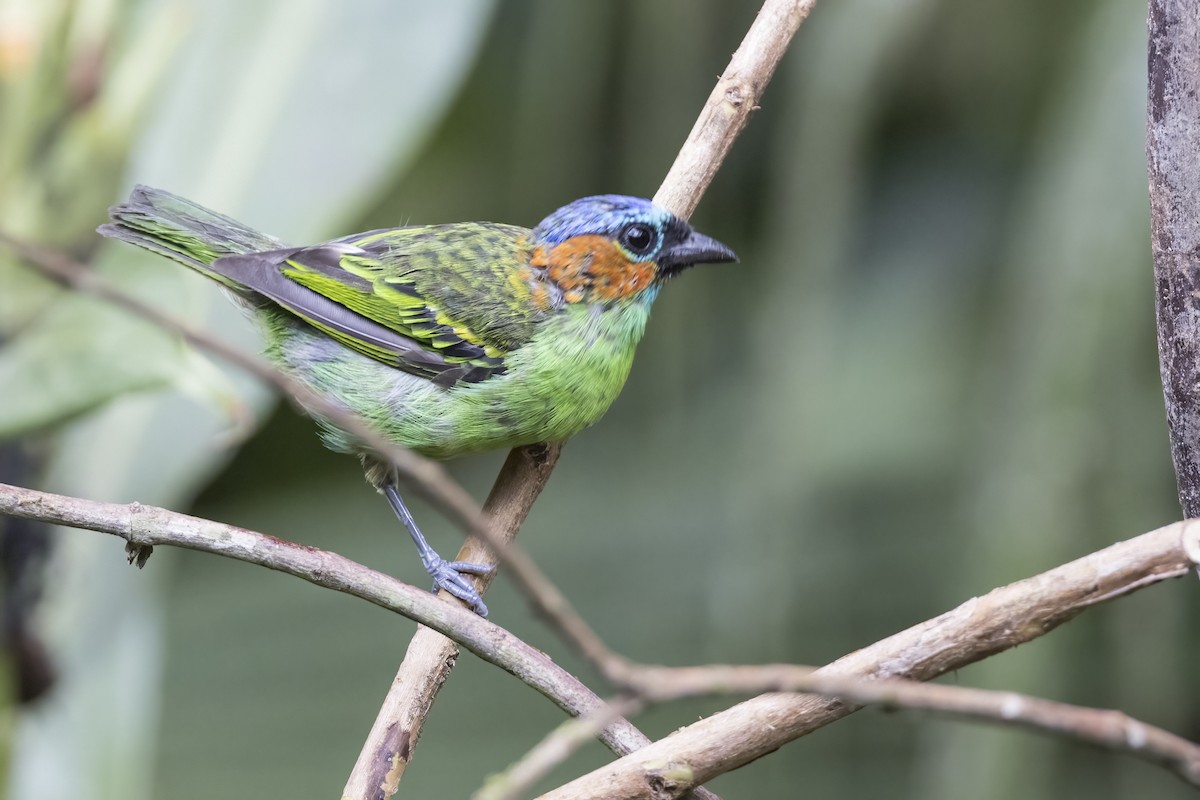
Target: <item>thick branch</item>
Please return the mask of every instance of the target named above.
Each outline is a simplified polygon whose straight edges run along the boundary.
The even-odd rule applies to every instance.
[[[1039,575],[995,590],[942,615],[847,656],[816,672],[820,676],[927,680],[1041,636],[1090,607],[1158,582],[1188,574],[1200,558],[1200,521],[1177,523],[1110,547]],[[856,710],[855,706],[823,697],[797,694],[766,694],[709,717],[542,796],[544,800],[573,800],[591,798],[663,800],[683,796],[688,789],[745,764]]]
[[[1195,156],[1200,150],[1200,24],[1194,0],[1149,0],[1149,22],[1147,150],[1160,369],[1180,501],[1185,517],[1200,517],[1200,300],[1200,217],[1195,213],[1200,204],[1200,163]]]
[[[894,678],[870,680],[833,674],[813,668],[790,665],[747,666],[710,666],[682,668],[656,667],[639,668],[632,679],[640,697],[655,702],[721,693],[754,694],[771,691],[810,692],[858,706],[881,705],[889,709],[929,711],[954,718],[987,722],[1055,735],[1115,751],[1127,753],[1170,770],[1187,783],[1200,787],[1200,745],[1114,710],[1083,707],[1005,691],[995,691],[951,685],[929,684]]]
[[[767,0],[703,109],[654,200],[683,218],[689,218],[754,109],[795,33],[816,0]],[[384,798],[392,796],[411,755],[411,747],[401,753],[392,746],[390,730],[406,730],[414,743],[439,688],[453,667],[455,656],[453,644],[425,630],[417,630],[343,793],[354,800],[368,797],[368,787],[379,786],[380,765],[387,764]],[[551,443],[536,451],[526,448],[512,451],[497,479],[485,507],[497,537],[511,542],[550,476],[561,451],[561,443]],[[574,616],[559,612],[560,624],[575,631],[574,640],[581,652],[605,671],[621,661]],[[456,558],[460,560],[482,561],[477,548],[468,542]],[[700,789],[696,796],[709,796]]]
[[[1022,728],[1125,753],[1170,770],[1187,783],[1200,788],[1200,745],[1114,710],[1083,707],[1010,692],[925,683],[894,678],[870,679],[832,675],[808,666],[781,664],[773,665],[710,665],[695,667],[635,667],[629,677],[629,688],[637,694],[610,702],[606,709],[563,723],[503,774],[493,777],[471,800],[516,800],[619,715],[629,715],[644,706],[683,698],[724,694],[756,695],[765,692],[804,692],[830,697],[858,706],[881,705],[890,710],[926,711],[953,718]]]

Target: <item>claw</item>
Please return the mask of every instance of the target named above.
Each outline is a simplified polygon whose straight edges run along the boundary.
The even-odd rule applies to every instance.
[[[473,584],[463,574],[485,575],[494,570],[487,565],[446,561],[435,554],[435,558],[425,565],[434,582],[432,590],[436,593],[439,589],[444,589],[450,594],[466,603],[471,610],[483,617],[487,617],[488,609]]]

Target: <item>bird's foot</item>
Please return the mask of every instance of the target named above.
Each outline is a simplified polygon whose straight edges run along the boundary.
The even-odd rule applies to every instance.
[[[418,551],[422,564],[434,581],[433,592],[444,589],[453,596],[465,602],[471,610],[483,617],[487,616],[488,610],[477,590],[466,575],[491,575],[496,568],[490,565],[457,561],[446,561],[431,547],[419,529],[394,484],[386,484],[381,489],[397,516],[409,532]]]
[[[471,610],[483,617],[487,617],[488,609],[472,582],[465,575],[491,575],[495,570],[495,566],[469,562],[447,561],[433,552],[432,557],[423,558],[425,568],[434,581],[432,591],[436,593],[440,589],[444,589],[450,594],[466,603]]]

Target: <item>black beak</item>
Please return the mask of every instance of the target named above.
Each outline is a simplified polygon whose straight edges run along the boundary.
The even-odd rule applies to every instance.
[[[716,240],[692,230],[685,239],[665,247],[660,253],[657,260],[659,268],[668,274],[673,274],[693,265],[701,263],[712,263],[735,262],[739,259],[730,248]]]

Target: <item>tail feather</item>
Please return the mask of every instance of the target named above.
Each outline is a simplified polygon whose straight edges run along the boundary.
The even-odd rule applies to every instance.
[[[228,278],[210,269],[209,265],[221,256],[250,253],[278,249],[284,246],[278,239],[256,231],[229,217],[212,211],[184,198],[150,187],[139,185],[133,189],[128,202],[108,209],[112,223],[102,225],[97,229],[102,235],[130,243],[176,260],[233,289],[242,288]]]

